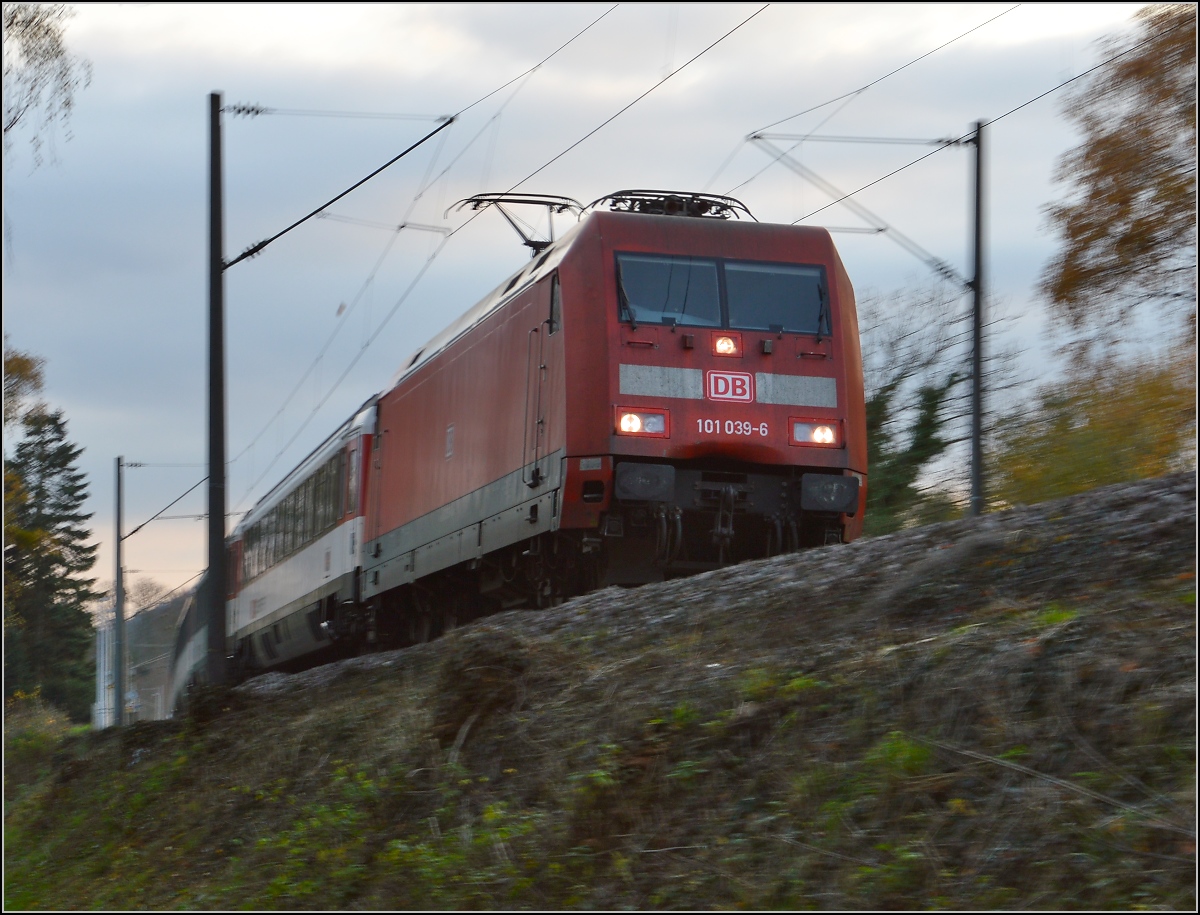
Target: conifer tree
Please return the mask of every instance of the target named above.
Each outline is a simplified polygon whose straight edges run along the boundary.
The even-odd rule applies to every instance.
[[[96,546],[87,543],[91,532],[84,526],[92,514],[83,511],[88,489],[84,475],[75,464],[83,450],[69,442],[62,412],[33,411],[22,420],[25,435],[15,448],[10,466],[23,484],[23,497],[11,506],[20,527],[43,534],[34,545],[20,542],[6,544],[5,575],[20,581],[22,585],[5,611],[5,694],[40,692],[41,697],[65,710],[75,719],[87,720],[94,697],[94,671],[89,656],[94,633],[85,605],[97,596],[92,589],[95,579],[86,576],[95,562]]]
[[[871,394],[866,403],[869,481],[865,531],[869,534],[890,533],[903,527],[907,513],[920,509],[926,498],[917,487],[918,477],[931,462],[945,452],[951,443],[942,435],[946,422],[946,404],[951,392],[963,378],[951,371],[943,379],[926,381],[915,393],[910,409],[916,415],[902,433],[894,427],[900,411],[897,396],[905,378],[898,376]]]

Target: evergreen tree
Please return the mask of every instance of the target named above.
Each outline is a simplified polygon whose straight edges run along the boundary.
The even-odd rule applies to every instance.
[[[864,530],[869,535],[890,533],[901,528],[910,513],[933,507],[924,505],[929,499],[917,487],[918,478],[924,469],[951,444],[940,434],[946,422],[946,402],[952,390],[963,378],[952,372],[941,381],[931,381],[919,386],[911,408],[916,415],[903,433],[895,428],[899,413],[897,397],[905,377],[898,376],[872,393],[866,403],[866,416],[869,480],[867,505]],[[901,443],[896,439],[906,435],[908,441]],[[925,520],[942,520],[934,516]]]
[[[35,543],[16,542],[5,545],[5,576],[22,584],[5,611],[5,695],[40,692],[41,696],[80,720],[88,720],[94,695],[94,669],[89,658],[94,633],[85,605],[97,596],[91,587],[96,579],[86,577],[95,562],[96,546],[87,544],[91,532],[84,526],[92,515],[82,510],[88,492],[84,474],[75,466],[82,449],[68,441],[62,412],[33,411],[22,420],[25,436],[16,447],[10,466],[23,485],[23,495],[9,506],[21,528],[42,533]]]

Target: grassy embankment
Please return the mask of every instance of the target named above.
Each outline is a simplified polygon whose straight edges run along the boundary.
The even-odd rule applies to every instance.
[[[1083,499],[1007,513],[984,535],[959,522],[737,567],[683,582],[596,593],[551,611],[509,613],[457,631],[438,642],[202,697],[188,718],[105,733],[71,734],[28,709],[11,709],[5,728],[5,908],[926,908],[1195,908],[1195,482],[1189,519],[1141,511],[1140,528]]]

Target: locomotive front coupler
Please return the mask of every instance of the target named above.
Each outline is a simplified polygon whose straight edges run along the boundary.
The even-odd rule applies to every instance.
[[[728,483],[723,485],[719,491],[719,497],[712,535],[713,544],[717,546],[722,556],[734,539],[734,516],[738,495],[738,491],[733,484]]]

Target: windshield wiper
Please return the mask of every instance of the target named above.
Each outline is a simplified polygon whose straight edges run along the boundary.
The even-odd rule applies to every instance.
[[[817,319],[816,342],[818,345],[823,341],[822,330],[823,326],[828,327],[828,298],[827,293],[823,285],[818,285],[819,309]],[[831,336],[831,328],[829,332]]]
[[[619,258],[617,264],[618,291],[619,305],[623,314],[627,316],[632,330],[636,331],[637,325],[633,307],[625,288],[623,279],[623,275]]]

